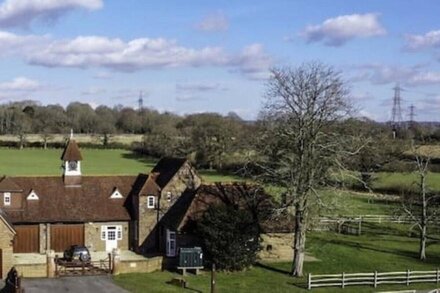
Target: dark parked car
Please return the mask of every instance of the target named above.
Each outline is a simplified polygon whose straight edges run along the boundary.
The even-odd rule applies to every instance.
[[[91,258],[90,252],[89,251],[87,247],[78,245],[72,245],[71,247],[64,252],[64,259],[67,261],[71,261],[76,262],[74,261],[86,262],[90,262]]]

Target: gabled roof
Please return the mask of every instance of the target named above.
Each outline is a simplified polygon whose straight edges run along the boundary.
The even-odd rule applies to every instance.
[[[0,191],[7,192],[22,192],[23,190],[11,177],[3,176],[0,180]]]
[[[126,206],[127,202],[127,198],[117,200],[109,198],[115,187],[123,194],[128,195],[134,189],[134,185],[138,176],[86,176],[82,178],[82,185],[78,187],[73,188],[66,187],[61,176],[54,177],[13,177],[14,181],[22,188],[25,194],[30,193],[32,189],[39,196],[39,200],[26,200],[22,209],[18,210],[7,210],[6,212],[9,218],[12,223],[40,223],[63,222],[89,222],[112,221],[129,221],[131,218],[128,210]]]
[[[63,152],[62,157],[61,155],[61,160],[66,161],[80,161],[83,159],[81,153],[77,144],[75,140],[71,139],[70,139],[66,147]]]
[[[180,207],[185,210],[184,214],[180,211],[173,215],[166,218],[166,224],[175,229],[184,230],[193,222],[199,220],[210,206],[223,204],[239,208],[246,208],[256,212],[261,230],[266,233],[281,233],[292,232],[294,229],[294,223],[293,219],[289,214],[275,215],[271,213],[277,206],[272,197],[263,190],[260,186],[251,184],[241,183],[234,183],[230,184],[216,183],[217,184],[201,185],[192,197],[188,196],[189,203],[185,200],[179,203]]]
[[[182,167],[187,161],[185,158],[180,158],[164,157],[158,162],[151,172],[152,173],[157,173],[157,176],[155,180],[159,187],[163,189],[170,181]]]
[[[0,210],[0,220],[4,222],[5,224],[13,234],[16,234],[16,232],[10,220],[3,210],[1,208]]]

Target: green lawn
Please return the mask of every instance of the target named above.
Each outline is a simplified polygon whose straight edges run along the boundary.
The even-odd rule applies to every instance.
[[[353,236],[336,234],[328,232],[314,233],[308,238],[308,251],[319,260],[305,263],[305,272],[316,274],[350,272],[399,271],[408,269],[417,270],[428,270],[436,268],[439,264],[440,258],[440,244],[431,244],[428,248],[428,259],[425,263],[417,260],[417,250],[418,244],[417,239],[407,237],[398,233],[391,235],[378,234],[374,235]],[[294,279],[287,275],[291,263],[285,262],[283,263],[264,263],[243,272],[233,273],[218,273],[217,284],[218,292],[311,292],[305,289],[306,279]],[[167,283],[176,273],[166,271],[147,274],[123,274],[115,277],[116,283],[132,292],[189,292],[189,290],[181,289]],[[344,290],[337,288],[327,288],[313,289],[313,292],[365,292],[384,291],[393,289],[405,289],[409,287],[397,285],[384,286],[377,287],[378,291],[368,286],[362,286],[348,287]],[[185,277],[189,282],[189,287],[195,292],[209,292],[210,276],[206,271],[203,275],[199,276],[190,275]],[[435,284],[420,284],[409,288],[435,288]]]
[[[32,175],[60,175],[62,172],[61,165],[62,163],[60,158],[62,153],[62,149],[31,149],[31,148],[20,150],[16,149],[0,148],[0,174],[13,175],[21,175],[25,176]],[[81,149],[83,159],[81,166],[84,175],[108,175],[119,174],[134,175],[143,172],[149,172],[154,165],[153,161],[138,156],[127,150],[121,150]]]
[[[373,184],[373,189],[383,190],[392,189],[390,188],[397,189],[402,188],[414,190],[418,189],[417,182],[418,184],[419,179],[416,173],[381,172],[377,174],[377,180]],[[427,184],[430,189],[436,191],[440,191],[440,173],[429,173],[427,179]]]
[[[136,175],[140,173],[148,173],[154,166],[157,160],[138,155],[128,150],[116,149],[92,149],[82,148],[83,161],[81,162],[82,172],[84,176],[99,175]],[[60,158],[62,153],[62,149],[54,149],[26,148],[21,150],[10,148],[0,148],[0,175],[19,176],[40,176],[61,175],[62,171],[61,166],[62,163]],[[219,181],[228,182],[242,180],[239,177],[228,175],[219,174],[217,171],[203,170],[198,171],[205,181],[210,182],[215,182]]]

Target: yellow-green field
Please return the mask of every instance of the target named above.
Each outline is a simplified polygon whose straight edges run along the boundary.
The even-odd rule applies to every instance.
[[[142,141],[144,135],[136,134],[116,134],[110,136],[109,143],[117,143],[129,146],[134,142],[138,142]],[[77,142],[81,143],[102,144],[102,136],[98,134],[94,135],[86,134],[74,134],[74,137]],[[71,134],[53,134],[49,136],[48,141],[50,143],[63,143]],[[32,143],[38,142],[43,143],[43,139],[42,135],[38,134],[30,134],[26,136],[26,141]],[[0,135],[0,142],[18,142],[19,140],[18,136],[10,135]]]

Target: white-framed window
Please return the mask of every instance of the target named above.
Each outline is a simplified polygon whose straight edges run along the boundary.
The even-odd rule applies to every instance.
[[[10,206],[11,204],[11,193],[9,192],[5,192],[4,195],[4,206]]]
[[[149,195],[151,196],[147,196],[147,208],[151,209],[155,208],[155,196]]]
[[[101,240],[122,240],[122,226],[120,225],[116,225],[118,226],[101,226]]]

